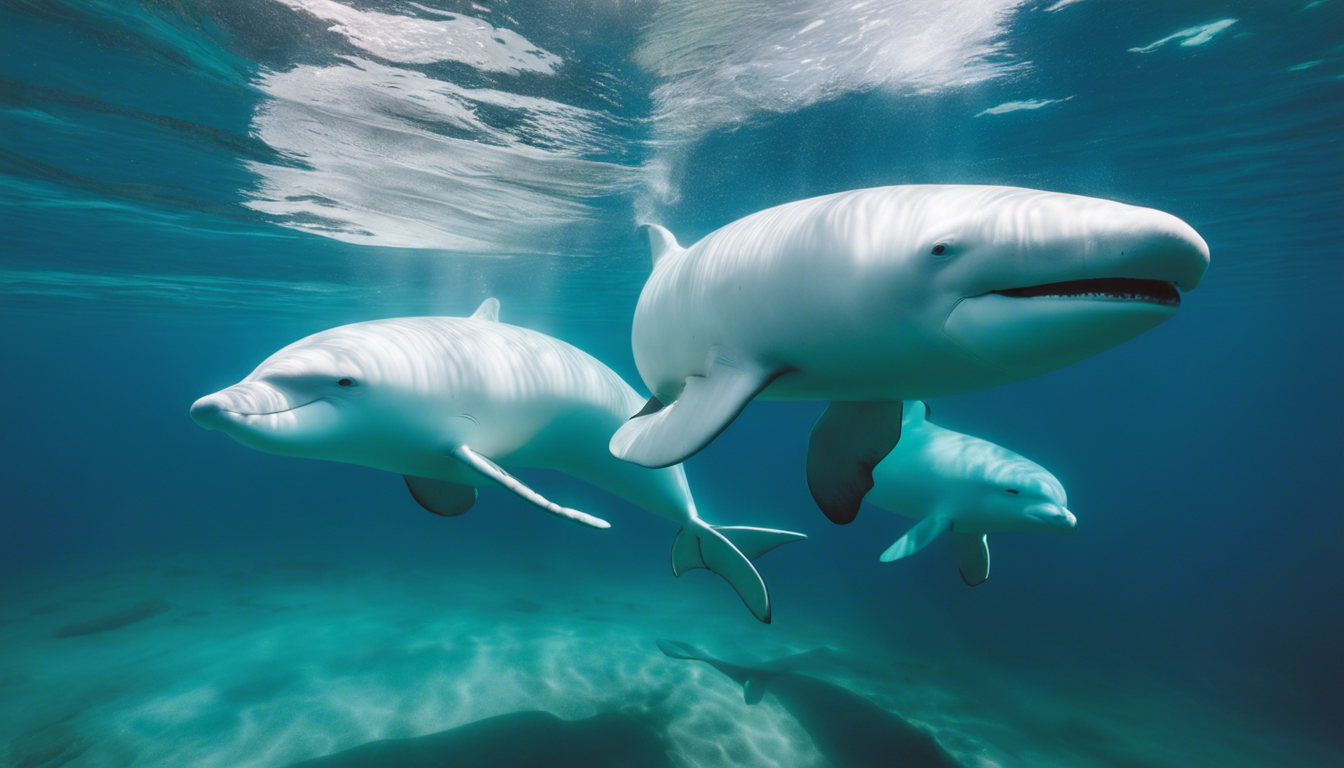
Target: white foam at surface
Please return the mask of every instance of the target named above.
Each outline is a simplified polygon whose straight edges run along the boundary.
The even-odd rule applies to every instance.
[[[975,115],[977,117],[988,115],[996,115],[1025,110],[1036,110],[1048,106],[1068,101],[1074,98],[1074,95],[1060,99],[1037,99],[1005,102],[994,107],[986,109]]]
[[[1238,19],[1224,19],[1214,22],[1181,30],[1146,46],[1130,48],[1129,52],[1148,53],[1173,41],[1180,40],[1180,47],[1192,47],[1205,45],[1213,40],[1215,36],[1229,27],[1237,23]]]
[[[787,113],[854,92],[881,89],[899,93],[933,93],[968,86],[1019,70],[1022,64],[1008,60],[1004,37],[1008,20],[1024,0],[952,0],[934,5],[920,0],[862,0],[845,4],[818,0],[670,0],[659,6],[635,53],[635,62],[661,80],[654,92],[654,145],[660,153],[649,166],[654,199],[643,206],[676,200],[674,177],[679,154],[688,144],[717,129],[734,126],[762,113]]]
[[[1053,4],[1043,9],[1047,12],[1056,12],[1064,8],[1075,4],[1083,0],[1058,0]]]
[[[612,147],[607,116],[559,102],[492,89],[469,89],[413,71],[353,57],[336,66],[306,66],[265,74],[256,85],[270,97],[253,114],[253,133],[302,167],[250,162],[259,179],[246,205],[273,216],[284,225],[349,242],[388,246],[444,249],[483,255],[534,253],[555,229],[600,219],[592,201],[626,190],[634,179],[631,168],[584,158]],[[482,108],[506,111],[515,118],[507,129],[493,125],[480,115]]]
[[[635,48],[634,62],[656,77],[645,157],[638,168],[608,161],[629,148],[613,115],[495,89],[467,89],[413,68],[417,64],[451,60],[487,72],[551,76],[563,62],[516,33],[477,19],[411,3],[424,17],[358,10],[333,0],[274,0],[322,20],[373,58],[351,58],[335,66],[306,65],[262,75],[256,85],[270,97],[256,109],[252,132],[295,164],[250,163],[259,178],[246,205],[289,227],[353,243],[448,250],[469,256],[572,251],[559,234],[595,238],[630,225],[629,205],[637,221],[650,218],[655,207],[678,200],[681,164],[690,146],[715,130],[730,129],[761,115],[783,114],[868,89],[913,95],[954,90],[1019,71],[1027,65],[1008,56],[1006,30],[1013,15],[1028,0],[950,0],[935,5],[917,0],[669,0],[656,7]],[[503,109],[522,119],[501,128],[482,118],[483,111]]]
[[[441,20],[430,20],[401,15],[359,10],[331,0],[274,0],[284,5],[333,23],[332,29],[363,50],[380,58],[401,63],[429,63],[443,61],[457,61],[482,70],[502,72],[529,71],[551,74],[561,62],[560,57],[541,49],[513,30],[498,28],[482,20],[456,13]]]

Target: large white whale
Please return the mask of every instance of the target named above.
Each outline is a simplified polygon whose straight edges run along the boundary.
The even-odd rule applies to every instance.
[[[873,469],[874,484],[865,501],[894,513],[920,521],[880,556],[887,563],[917,552],[943,533],[948,534],[965,584],[976,586],[988,579],[990,563],[987,533],[1048,533],[1071,534],[1076,531],[1076,518],[1067,508],[1067,497],[1061,482],[1043,467],[990,441],[943,428],[929,421],[927,404],[919,401],[905,402],[900,443]]]
[[[509,473],[506,466],[556,469],[599,487],[682,526],[671,550],[674,575],[703,567],[728,580],[758,620],[771,621],[769,592],[750,560],[804,535],[771,529],[709,526],[699,517],[681,466],[651,470],[616,460],[606,449],[609,437],[642,400],[614,371],[575,347],[541,333],[498,322],[498,302],[490,298],[469,318],[433,317],[389,319],[343,326],[312,335],[275,352],[242,382],[195,401],[190,416],[204,428],[222,431],[244,445],[269,453],[358,464],[401,474],[418,504],[443,517],[463,514],[475,503],[478,486],[499,485],[546,512],[592,527],[608,528],[606,521],[549,501]]]
[[[713,440],[753,398],[832,401],[811,435],[807,467],[808,486],[821,509],[836,523],[849,523],[872,484],[871,471],[900,439],[901,401],[955,394],[1020,381],[1070,364],[1133,338],[1173,316],[1181,295],[1197,285],[1210,263],[1207,244],[1188,224],[1167,213],[1111,201],[1011,187],[915,185],[850,191],[781,205],[732,222],[684,250],[663,227],[646,227],[655,267],[640,296],[633,323],[633,352],[639,371],[653,398],[611,438],[612,454],[645,467],[679,464]]]

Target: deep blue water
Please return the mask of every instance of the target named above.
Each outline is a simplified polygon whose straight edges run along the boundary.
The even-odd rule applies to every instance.
[[[662,657],[652,640],[670,636],[764,658],[827,644],[857,661],[840,682],[933,731],[967,765],[1337,765],[1341,759],[1341,510],[1344,252],[1344,2],[953,2],[367,2],[316,0],[15,0],[0,7],[0,347],[7,366],[0,480],[0,765],[285,765],[387,736],[419,736],[513,711],[542,710],[570,719],[635,708],[651,716],[676,765],[824,765],[825,754],[773,699],[748,708],[726,677]],[[759,563],[775,604],[775,624],[760,627],[714,577],[673,579],[666,571],[671,526],[613,497],[558,475],[530,475],[551,497],[614,521],[605,534],[549,522],[497,491],[460,519],[436,519],[411,503],[399,478],[359,467],[267,456],[200,429],[186,415],[193,399],[237,381],[276,348],[329,326],[391,316],[470,313],[487,295],[501,299],[503,320],[555,335],[593,353],[642,391],[629,346],[630,316],[650,266],[634,225],[659,221],[686,243],[762,207],[841,190],[898,183],[1005,183],[1159,207],[1189,221],[1211,245],[1211,270],[1169,323],[1099,356],[1022,384],[933,402],[937,422],[1004,444],[1051,469],[1064,483],[1080,527],[1076,537],[997,536],[991,581],[968,590],[944,550],[885,565],[876,558],[909,523],[869,506],[850,527],[834,527],[813,506],[802,474],[808,432],[822,404],[757,403],[686,468],[706,519],[802,530],[812,537]],[[173,608],[115,631],[61,640],[52,630],[147,599]]]

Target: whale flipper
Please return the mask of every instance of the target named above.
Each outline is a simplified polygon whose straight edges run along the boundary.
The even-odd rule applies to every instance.
[[[957,558],[960,572],[964,582],[969,586],[978,586],[986,581],[989,573],[990,560],[986,534],[960,533],[953,531],[950,536]]]
[[[407,475],[403,477],[415,501],[427,510],[437,515],[448,517],[457,516],[465,513],[471,508],[477,497],[476,487],[446,481]]]
[[[881,562],[890,562],[905,557],[922,549],[945,531],[950,530],[951,524],[948,520],[938,517],[928,517],[910,529],[904,536],[889,547],[880,557]],[[988,564],[986,551],[986,569]]]
[[[873,486],[872,471],[896,445],[900,438],[903,404],[899,401],[867,402],[832,401],[812,430],[809,446],[806,471],[808,485],[815,502],[831,521],[837,524],[847,524],[855,518],[863,498]]]
[[[682,462],[702,449],[726,428],[755,396],[786,371],[768,369],[751,362],[741,363],[717,354],[706,375],[689,377],[681,394],[675,402],[646,415],[637,415],[620,428],[610,440],[610,451],[617,458],[649,468],[663,468]]]
[[[699,568],[708,569],[728,581],[754,615],[764,623],[771,623],[771,609],[767,587],[750,561],[783,544],[804,539],[805,535],[788,531],[743,527],[727,527],[709,526],[697,520],[681,529],[674,540],[671,557],[673,574],[679,577],[687,571]]]
[[[595,528],[605,529],[610,527],[609,523],[601,519],[573,509],[562,507],[548,500],[507,472],[489,459],[476,452],[464,444],[453,449],[452,454],[466,465],[480,474],[505,488],[529,503],[553,515]]]

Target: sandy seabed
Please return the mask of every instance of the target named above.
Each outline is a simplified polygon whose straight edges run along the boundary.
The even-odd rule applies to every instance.
[[[741,687],[706,665],[666,658],[653,643],[659,637],[691,642],[726,658],[765,660],[826,645],[845,661],[822,676],[925,729],[967,766],[1198,766],[1339,765],[1342,756],[1236,717],[1180,691],[1145,688],[1142,695],[1100,691],[1087,702],[967,667],[945,671],[822,624],[796,623],[792,630],[757,626],[730,595],[708,606],[663,574],[645,583],[596,584],[551,573],[427,572],[423,567],[213,559],[117,568],[77,577],[56,572],[9,580],[0,605],[0,764],[17,768],[195,766],[201,768],[285,766],[382,740],[425,736],[509,713],[540,712],[573,722],[618,713],[615,723],[640,730],[636,742],[657,744],[670,765],[811,768],[833,765],[795,718],[770,695],[755,707],[745,703]]]

